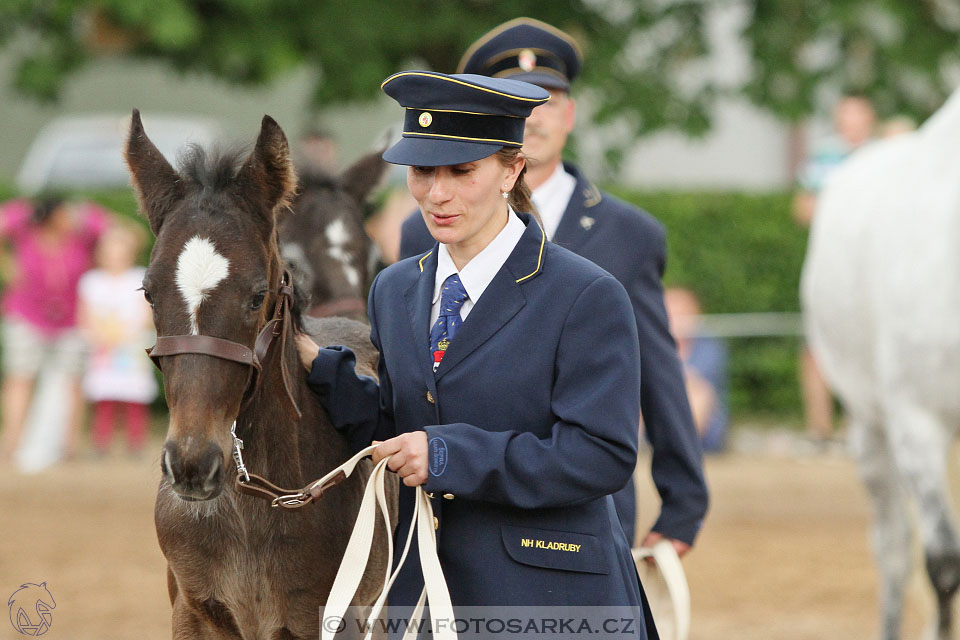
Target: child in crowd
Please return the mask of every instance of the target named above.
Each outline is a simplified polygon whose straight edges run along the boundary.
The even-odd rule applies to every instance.
[[[665,290],[665,305],[671,331],[675,338],[684,373],[684,378],[695,424],[704,452],[716,452],[725,449],[729,422],[728,389],[728,355],[725,343],[705,330],[700,324],[701,309],[699,300],[693,290],[675,287]]]
[[[60,195],[50,194],[33,200],[19,199],[0,204],[0,242],[6,281],[2,304],[2,331],[3,379],[0,385],[0,463],[15,458],[21,468],[38,469],[73,454],[82,414],[83,397],[80,387],[80,376],[84,365],[83,342],[77,331],[77,288],[80,277],[92,265],[94,249],[109,220],[109,212],[93,203],[65,201]],[[39,406],[45,401],[36,397],[41,389],[51,390],[64,406]]]
[[[129,451],[136,454],[142,451],[146,439],[149,403],[156,397],[158,389],[152,366],[143,350],[152,343],[153,324],[151,312],[140,291],[145,269],[136,265],[136,258],[143,241],[143,230],[133,222],[119,221],[108,229],[98,244],[96,256],[98,267],[84,274],[79,283],[79,323],[89,347],[89,364],[83,380],[83,388],[86,398],[93,403],[92,436],[96,451],[102,454],[108,451],[114,424],[119,421],[122,411]]]

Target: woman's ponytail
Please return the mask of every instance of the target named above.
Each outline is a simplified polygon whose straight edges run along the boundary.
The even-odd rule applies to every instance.
[[[531,214],[542,228],[543,224],[538,212],[531,198],[531,191],[525,181],[526,165],[521,170],[512,190],[509,192],[507,200],[511,207],[517,212]],[[519,159],[521,152],[519,148],[503,147],[495,154],[503,166],[508,167],[513,166]]]

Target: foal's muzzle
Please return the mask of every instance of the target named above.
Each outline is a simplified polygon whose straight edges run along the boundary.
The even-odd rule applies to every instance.
[[[217,444],[210,442],[198,451],[186,449],[174,441],[167,441],[164,445],[161,460],[161,470],[164,477],[178,496],[186,500],[207,500],[217,497],[223,489],[224,482],[224,457],[221,449]]]

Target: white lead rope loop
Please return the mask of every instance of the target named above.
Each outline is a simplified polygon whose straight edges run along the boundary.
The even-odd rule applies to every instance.
[[[458,640],[452,624],[454,617],[449,594],[436,551],[436,536],[433,526],[433,511],[429,498],[420,486],[416,487],[415,506],[406,540],[396,571],[391,573],[394,552],[385,491],[388,457],[376,464],[365,488],[356,522],[324,609],[321,631],[321,640],[333,640],[339,623],[344,617],[358,588],[369,561],[378,507],[388,535],[388,554],[382,589],[365,622],[367,632],[365,638],[371,638],[390,589],[407,557],[415,531],[417,536],[424,587],[404,634],[405,639],[417,637],[425,603],[429,601],[434,640]],[[358,453],[345,463],[316,482],[320,483],[342,471],[349,477],[361,458],[371,455],[376,446],[371,446]]]
[[[668,600],[672,612],[673,634],[666,633],[661,636],[675,640],[687,640],[689,636],[691,616],[691,604],[689,588],[680,559],[670,540],[662,539],[651,547],[642,547],[633,549],[633,556],[649,599],[658,626],[668,621],[656,618],[657,613],[666,614],[663,600]],[[656,571],[647,566],[644,560],[649,557],[653,558],[660,575],[655,575]],[[660,580],[666,587],[667,594],[658,593]]]

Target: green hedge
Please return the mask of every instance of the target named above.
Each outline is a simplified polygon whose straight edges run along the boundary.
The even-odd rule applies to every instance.
[[[722,192],[636,192],[613,188],[613,194],[644,208],[664,223],[668,234],[668,262],[665,284],[690,288],[698,294],[706,313],[794,312],[799,310],[798,286],[807,233],[795,225],[790,214],[791,193],[753,194]],[[734,419],[772,418],[797,425],[803,417],[797,374],[798,337],[776,338],[738,338],[729,341],[731,409]]]
[[[640,192],[612,188],[611,192],[646,209],[664,223],[668,231],[668,266],[665,278],[667,285],[682,285],[695,290],[707,313],[761,312],[765,311],[792,312],[799,310],[798,282],[807,234],[794,224],[789,213],[790,194]],[[735,419],[773,419],[799,425],[801,408],[797,377],[798,338],[735,339],[730,342],[730,365],[731,411]],[[139,218],[131,189],[82,194],[125,216]],[[15,195],[10,185],[0,185],[0,202]]]
[[[109,209],[126,217],[134,218],[146,225],[146,221],[138,214],[137,203],[132,188],[86,192],[68,192],[61,194],[70,199],[88,199],[96,202]],[[0,183],[0,203],[19,196],[14,187],[9,184]]]

